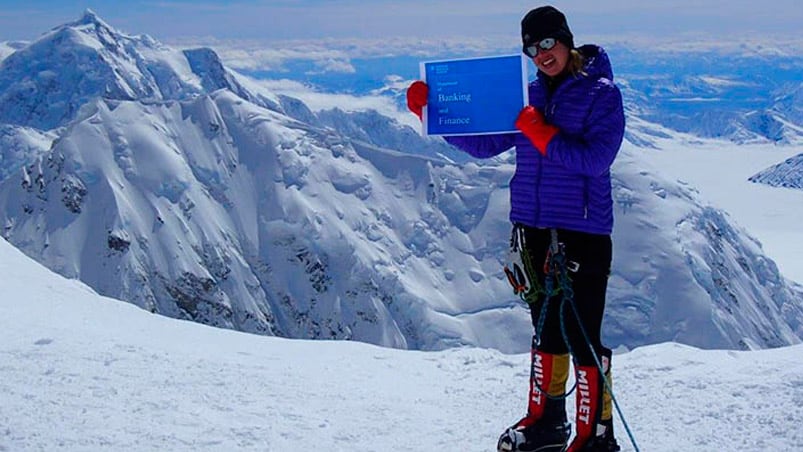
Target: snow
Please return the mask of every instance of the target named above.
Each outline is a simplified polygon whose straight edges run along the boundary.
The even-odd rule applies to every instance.
[[[323,444],[328,451],[411,451],[438,450],[491,451],[500,432],[521,415],[526,405],[528,355],[506,355],[494,350],[466,347],[437,352],[403,351],[352,342],[287,340],[222,330],[151,314],[126,303],[101,297],[81,283],[56,276],[0,239],[0,376],[0,451],[64,450],[240,450],[285,451]],[[802,345],[753,352],[705,351],[671,342],[637,349],[614,357],[615,395],[642,451],[715,450],[800,450],[803,446],[803,376]],[[615,428],[624,451],[634,450],[618,417]]]
[[[43,89],[54,79],[76,81],[48,94],[52,105],[33,98],[3,98],[7,124],[0,125],[0,214],[3,236],[53,270],[85,282],[58,277],[0,237],[0,450],[295,450],[321,447],[333,451],[492,450],[499,432],[524,413],[528,373],[529,315],[511,295],[500,270],[505,253],[510,155],[484,162],[460,160],[454,150],[417,136],[413,115],[399,111],[393,98],[407,83],[399,77],[386,78],[388,96],[321,93],[289,80],[265,82],[235,74],[209,49],[174,51],[146,36],[121,35],[88,10],[79,21],[58,28],[34,43],[1,44],[0,88],[24,93],[20,80],[33,73]],[[748,182],[752,176],[802,152],[798,145],[743,144],[692,137],[632,116],[628,116],[628,138],[613,170],[616,207],[615,262],[610,287],[604,340],[621,352],[613,359],[617,396],[642,450],[803,450],[803,361],[803,318],[803,274],[800,206],[803,192]],[[351,339],[418,351],[397,350],[359,342],[290,340],[225,330],[151,314],[147,310],[262,334]],[[776,120],[795,144],[799,88]],[[741,86],[738,78],[711,75],[700,80],[716,90]],[[48,54],[78,54],[86,72],[54,63]],[[625,451],[634,450],[617,418],[618,439]],[[776,349],[746,352],[697,349],[678,342],[709,348]],[[23,117],[29,106],[44,106],[40,116]],[[118,296],[147,309],[98,295],[96,291]],[[713,118],[705,127],[720,130],[724,121]],[[88,92],[72,92],[84,79]],[[97,90],[117,86],[114,95]]]
[[[766,253],[774,259],[785,277],[803,284],[803,239],[801,235],[803,220],[803,210],[795,207],[803,205],[803,190],[787,189],[750,182],[749,178],[757,173],[786,159],[803,153],[803,146],[743,145],[725,145],[720,141],[698,141],[694,144],[679,142],[665,143],[665,148],[659,151],[645,153],[645,158],[661,169],[666,176],[686,181],[698,189],[701,195],[730,214],[736,223],[744,227],[761,242]]]
[[[21,167],[28,163],[37,156],[45,153],[50,147],[57,134],[40,131],[34,128],[23,127],[6,124],[0,124],[0,180],[3,180],[13,174],[19,172]]]
[[[704,82],[715,87],[732,87],[747,86],[750,85],[746,82],[724,78],[715,77],[711,76],[701,76],[700,79]]]
[[[0,62],[6,58],[6,57],[25,45],[27,44],[23,42],[12,42],[6,41],[4,42],[0,42]]]

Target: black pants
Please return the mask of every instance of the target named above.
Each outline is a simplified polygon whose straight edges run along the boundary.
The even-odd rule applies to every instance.
[[[578,312],[577,317],[568,301],[563,305],[566,336],[569,344],[565,342],[561,328],[560,309],[563,296],[562,292],[551,298],[548,304],[542,331],[536,331],[540,336],[539,350],[546,353],[561,354],[571,352],[579,365],[595,366],[595,358],[578,325],[578,316],[586,332],[597,357],[610,352],[601,344],[601,328],[605,306],[607,285],[612,259],[612,243],[610,235],[601,235],[558,229],[558,242],[564,245],[566,261],[570,264],[575,263],[579,265],[576,272],[568,272],[573,290],[573,300]],[[544,264],[551,241],[551,230],[517,226],[524,228],[525,245],[532,262],[539,283],[543,288],[545,283]],[[530,306],[533,327],[537,328],[546,296],[542,294]],[[553,285],[558,286],[556,278]]]

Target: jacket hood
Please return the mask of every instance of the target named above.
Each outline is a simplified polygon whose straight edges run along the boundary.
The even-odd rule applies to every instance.
[[[603,48],[595,45],[585,45],[577,49],[585,57],[584,71],[591,77],[595,77],[606,78],[613,81],[614,77],[610,60],[607,54]]]

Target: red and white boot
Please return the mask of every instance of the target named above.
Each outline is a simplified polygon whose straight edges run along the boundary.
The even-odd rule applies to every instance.
[[[570,426],[566,420],[565,400],[560,397],[564,394],[569,368],[569,354],[558,355],[541,352],[533,346],[531,353],[531,371],[527,415],[505,431],[498,440],[497,452],[564,452],[570,435]]]
[[[576,435],[569,447],[567,452],[613,452],[621,450],[613,434],[612,409],[612,399],[603,379],[607,379],[608,385],[612,384],[610,368],[611,352],[607,351],[601,358],[601,363],[605,374],[601,374],[597,366],[576,366],[575,373],[577,383],[576,392]]]

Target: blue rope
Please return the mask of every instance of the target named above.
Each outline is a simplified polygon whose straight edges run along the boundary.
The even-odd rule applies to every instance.
[[[598,369],[603,377],[602,379],[625,429],[636,452],[640,451],[633,434],[620,407],[608,378],[605,378],[605,371],[594,349],[587,332],[582,322],[573,297],[573,290],[569,276],[566,270],[566,266],[565,257],[561,250],[552,254],[550,264],[550,274],[547,279],[551,280],[553,272],[557,274],[559,282],[560,289],[563,293],[560,305],[560,318],[561,330],[568,348],[571,355],[574,356],[570,343],[567,339],[565,328],[565,321],[564,312],[565,303],[568,302],[573,311],[583,337],[590,350]],[[555,231],[553,228],[553,247],[555,244]],[[543,323],[543,319],[539,319],[539,323]],[[554,266],[551,262],[555,262]],[[575,387],[577,383],[575,380]]]
[[[546,317],[547,310],[550,298],[559,292],[552,293],[553,289],[554,281],[552,276],[552,272],[548,272],[545,278],[545,288],[543,292],[545,296],[541,308],[537,324],[535,330],[535,339],[536,345],[540,343],[540,337],[542,332]],[[543,389],[537,381],[533,380],[534,386],[539,392],[545,395],[548,399],[555,400],[564,400],[570,396],[577,388],[577,380],[570,389],[562,394],[553,396],[548,391]],[[568,336],[566,332],[564,323],[561,317],[561,332],[565,343],[568,343]],[[522,297],[526,303],[531,304],[528,300]]]

